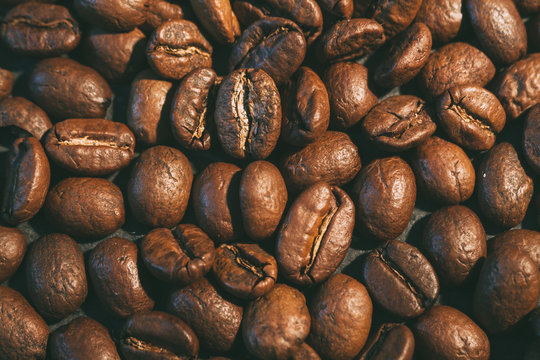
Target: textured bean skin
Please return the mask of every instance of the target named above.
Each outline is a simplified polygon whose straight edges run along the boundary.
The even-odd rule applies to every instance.
[[[415,342],[414,335],[408,327],[402,324],[385,323],[372,335],[359,355],[358,360],[384,360],[388,359],[403,360],[412,360],[415,348]]]
[[[413,21],[421,5],[422,1],[420,0],[377,0],[371,2],[370,6],[367,11],[367,17],[372,18],[383,25],[386,37],[389,39],[406,29]]]
[[[524,229],[513,229],[500,234],[488,241],[488,253],[491,254],[501,249],[510,248],[517,248],[525,252],[534,260],[540,270],[540,233],[536,231]]]
[[[415,21],[424,23],[428,26],[431,32],[434,46],[435,45],[447,43],[457,35],[461,25],[463,15],[461,10],[462,6],[462,0],[423,0],[420,8],[416,16]]]
[[[9,126],[16,126],[28,132],[36,138],[41,139],[45,132],[52,127],[52,123],[46,113],[38,106],[32,102],[22,97],[13,97],[9,98],[6,98],[0,101],[0,127]]]
[[[16,271],[22,262],[27,249],[26,238],[25,234],[17,228],[13,228],[0,226],[0,283],[1,283],[10,278]]]
[[[540,104],[538,104],[529,110],[526,118],[523,139],[523,147],[526,159],[529,164],[537,174],[540,174]]]

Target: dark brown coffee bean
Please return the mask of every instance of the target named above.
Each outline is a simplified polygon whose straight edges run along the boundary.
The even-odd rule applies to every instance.
[[[229,58],[229,70],[240,69],[260,69],[267,73],[274,81],[278,85],[283,83],[290,78],[303,62],[306,52],[306,42],[303,34],[300,28],[292,21],[282,18],[269,17],[260,19],[249,26],[242,34],[231,51]]]
[[[383,27],[374,20],[361,18],[363,19],[358,19],[344,20],[335,24],[322,35],[319,40],[317,55],[319,62],[324,63],[329,63],[351,60],[365,55],[370,53],[382,45],[386,40]]]
[[[282,161],[281,171],[286,182],[292,189],[302,190],[318,182],[323,181],[333,185],[341,186],[352,180],[361,168],[361,160],[357,148],[348,135],[342,132],[332,131],[328,131],[313,143],[285,157]]]
[[[473,29],[482,49],[484,49],[486,53],[495,63],[504,64],[510,64],[514,62],[525,55],[527,50],[527,36],[525,26],[512,0],[492,0],[487,2],[483,0],[470,0],[466,2],[466,8],[470,17]]]
[[[48,156],[58,165],[77,174],[92,176],[102,176],[128,166],[133,157],[135,150],[135,137],[125,124],[102,119],[68,119],[54,125],[52,130],[45,135],[43,143]]]
[[[233,44],[240,35],[241,33],[240,25],[236,16],[232,9],[231,4],[229,0],[190,0],[190,3],[194,12],[201,24],[208,32],[216,42],[227,45]]]
[[[443,44],[448,42],[458,35],[461,24],[463,15],[461,10],[462,4],[462,0],[423,0],[421,6],[416,15],[415,21],[423,23],[430,29],[434,45]]]
[[[27,247],[25,234],[20,229],[0,226],[0,283],[2,283],[10,278],[14,274],[21,264],[26,252]]]
[[[360,64],[349,62],[340,62],[330,66],[325,72],[324,81],[328,92],[331,115],[331,121],[333,126],[340,129],[346,129],[353,126],[361,120],[378,102],[376,95],[372,93],[368,86],[368,72],[367,68]]]
[[[58,329],[50,335],[49,350],[52,360],[84,360],[91,358],[95,360],[121,360],[116,347],[107,329],[97,321],[87,317],[79,317]]]
[[[521,250],[528,254],[540,270],[540,233],[536,231],[523,229],[513,229],[496,236],[489,241],[488,242],[488,253],[491,254],[501,249],[512,248],[516,248]]]
[[[516,152],[512,145],[508,143],[501,143],[492,148],[480,165],[478,171],[478,199],[481,211],[487,218],[500,226],[507,228],[513,227],[520,223],[524,218],[533,193],[533,183],[532,178],[528,177],[521,165]]]
[[[372,302],[365,287],[353,278],[343,274],[335,274],[326,281],[316,292],[309,306],[311,318],[311,328],[308,341],[324,359],[353,359],[363,347],[368,337],[372,319]]]
[[[95,293],[105,308],[115,315],[121,317],[127,317],[137,313],[150,311],[154,306],[154,302],[150,297],[145,283],[142,282],[141,263],[137,253],[137,245],[123,238],[113,237],[102,242],[95,247],[90,254],[88,262],[88,271]]]
[[[192,71],[198,68],[212,66],[212,53],[213,49],[211,45],[201,33],[195,24],[186,20],[171,20],[164,23],[157,28],[149,39],[146,51],[148,61],[153,70],[159,75],[165,78],[179,80]]]
[[[32,359],[41,360],[45,359],[49,330],[47,325],[44,321],[21,294],[14,290],[4,286],[0,286],[0,307],[2,310],[0,313],[0,352],[3,358],[10,359]]]
[[[366,14],[368,18],[372,18],[382,25],[387,39],[390,39],[404,30],[412,23],[421,5],[422,0],[399,0],[393,1],[381,0],[377,0],[371,2]]]
[[[161,359],[173,359],[196,358],[199,350],[199,342],[197,336],[189,326],[179,318],[163,312],[155,311],[150,312],[135,314],[128,319],[124,325],[121,333],[120,346],[122,353],[128,360]]]
[[[229,242],[240,239],[243,233],[242,221],[238,199],[239,198],[240,168],[233,164],[220,162],[216,162],[211,164],[198,174],[193,185],[193,208],[198,224],[216,243]]]
[[[392,157],[375,160],[361,170],[354,183],[355,201],[357,211],[356,216],[358,223],[362,223],[373,235],[382,240],[391,240],[397,238],[406,227],[411,219],[416,199],[416,184],[414,174],[409,165],[399,157]]]
[[[360,354],[357,360],[384,360],[388,359],[403,360],[412,360],[415,346],[415,342],[413,334],[409,328],[402,324],[386,323],[381,325],[375,333],[369,338],[367,343]]]
[[[368,255],[362,269],[362,278],[373,300],[386,310],[397,316],[404,318],[415,318],[431,307],[439,295],[439,282],[433,267],[420,251],[412,245],[395,240],[391,240],[381,247],[374,250]]]
[[[294,353],[291,359],[294,360],[321,360],[320,356],[316,353],[314,349],[304,342],[299,349]]]
[[[436,130],[436,126],[426,110],[425,103],[422,99],[411,95],[398,95],[387,98],[373,108],[365,117],[361,125],[363,131],[371,141],[383,150],[393,152],[407,150],[417,146],[425,142]]]
[[[441,281],[450,286],[459,286],[476,274],[476,270],[487,255],[486,250],[486,234],[481,222],[477,215],[466,206],[456,206],[444,207],[432,213],[425,226],[422,239],[422,247],[426,256],[434,266]]]
[[[23,55],[46,57],[56,56],[70,52],[76,48],[80,41],[81,37],[81,33],[78,23],[66,7],[58,5],[35,3],[24,3],[14,7],[7,13],[3,19],[1,29],[1,35],[5,44],[15,53]]]
[[[138,26],[143,24],[145,20],[148,0],[74,0],[74,6],[79,16],[87,22],[103,29],[120,32],[125,31],[129,31]]]
[[[239,195],[243,226],[246,234],[251,239],[257,241],[261,241],[270,237],[275,231],[282,217],[287,201],[288,196],[286,186],[282,176],[278,169],[272,163],[264,161],[256,161],[251,163],[243,170],[240,185]]]
[[[353,202],[345,192],[336,186],[331,186],[326,183],[320,182],[308,188],[298,196],[291,206],[288,213],[284,219],[276,239],[276,256],[280,269],[281,274],[288,280],[300,285],[310,285],[324,281],[335,271],[343,260],[351,242],[352,233],[354,226],[354,215],[355,211]]]
[[[162,281],[175,282],[183,285],[188,284],[201,278],[211,270],[215,257],[215,250],[214,243],[201,229],[194,225],[188,224],[181,224],[172,232],[168,229],[162,228],[154,229],[146,235],[141,243],[141,255],[146,266],[153,275]]]
[[[495,73],[495,68],[492,62],[483,52],[468,44],[460,42],[456,42],[446,45],[431,54],[427,62],[420,72],[418,76],[419,85],[426,95],[432,98],[439,96],[446,90],[454,86],[463,85],[474,85],[482,87],[488,83],[493,77]]]
[[[260,359],[287,359],[293,355],[303,343],[308,335],[310,328],[310,316],[304,295],[297,290],[284,284],[276,284],[273,290],[264,296],[249,303],[246,308],[242,328],[242,333],[245,346],[250,353]]]
[[[7,162],[6,177],[2,199],[1,213],[3,220],[10,224],[18,224],[28,220],[38,213],[45,201],[50,182],[50,167],[44,150],[39,141],[35,137],[21,138],[14,141],[10,149]]]
[[[514,325],[526,315],[535,308],[540,294],[540,273],[537,265],[529,255],[516,247],[499,250],[489,255],[483,265],[475,290],[473,303],[474,307],[474,313],[480,324],[490,333],[497,333],[502,332]]]
[[[47,130],[51,128],[52,124],[48,116],[41,108],[25,98],[19,97],[13,97],[11,98],[6,98],[0,101],[0,127],[9,126],[16,126],[28,132],[39,140]]]
[[[114,184],[104,179],[96,178],[66,178],[51,188],[48,194],[44,208],[49,222],[60,231],[77,238],[101,238],[111,234],[117,230],[124,224],[125,218],[124,202],[121,190]]]
[[[146,17],[145,23],[141,27],[145,32],[150,33],[157,29],[162,24],[170,20],[179,20],[184,18],[186,14],[182,6],[187,7],[187,3],[178,4],[163,0],[147,0]]]
[[[171,125],[172,133],[176,141],[183,147],[189,150],[210,150],[214,124],[215,96],[217,92],[217,88],[221,80],[212,68],[200,68],[185,76],[180,84],[174,96],[171,112]]]
[[[454,144],[437,137],[431,137],[416,149],[416,153],[411,164],[416,176],[417,184],[426,197],[434,201],[447,204],[458,204],[470,198],[473,193],[475,185],[475,170],[471,161],[463,150],[458,146]]]
[[[536,173],[540,174],[540,103],[530,109],[525,120],[525,123],[523,139],[523,146],[525,155],[527,162],[533,169]]]
[[[480,87],[467,85],[461,85],[446,90],[438,101],[436,107],[439,123],[450,139],[460,146],[470,150],[488,150],[495,144],[496,134],[502,131],[506,122],[506,115],[502,106],[496,97],[490,92]]]
[[[428,27],[422,23],[415,23],[400,35],[393,40],[391,48],[388,51],[386,56],[375,70],[374,79],[381,87],[390,88],[403,85],[411,80],[418,74],[429,58],[432,42],[431,33]]]
[[[12,92],[14,83],[14,74],[10,71],[6,69],[0,68],[0,99],[2,99],[8,96]]]
[[[263,159],[269,156],[274,149],[279,138],[281,127],[281,104],[279,92],[271,77],[262,70],[252,69],[240,69],[232,72],[224,79],[218,90],[214,118],[220,143],[224,151],[231,156],[242,159],[248,157],[256,159]],[[259,107],[258,104],[265,104]]]
[[[213,267],[213,273],[218,283],[229,293],[239,298],[248,299],[254,299],[264,295],[270,291],[273,287],[277,278],[277,264],[275,259],[256,244],[226,244],[222,244],[216,251],[216,257]]]
[[[85,300],[88,293],[88,287],[83,254],[76,242],[67,235],[59,234],[51,234],[40,238],[30,247],[26,261],[26,281],[30,299],[40,314],[46,318],[58,320],[64,318],[79,308]]]
[[[353,0],[318,0],[319,4],[323,10],[339,18],[349,19],[352,17],[354,9]]]
[[[168,311],[177,316],[188,324],[196,333],[200,342],[201,348],[211,353],[223,353],[229,351],[239,336],[240,327],[243,315],[243,308],[222,295],[207,279],[203,278],[183,288],[173,292],[169,298],[168,307]]]
[[[107,110],[112,101],[111,89],[103,77],[93,69],[68,58],[51,58],[40,61],[34,68],[30,76],[29,88],[35,102],[41,107],[52,117],[59,120],[70,118],[104,118]]]
[[[481,328],[477,325],[466,315],[457,309],[447,306],[434,306],[412,324],[412,329],[415,336],[415,347],[418,353],[425,359],[455,359],[456,354],[464,354],[463,359],[478,360],[488,360],[490,357],[490,344],[487,336]]]

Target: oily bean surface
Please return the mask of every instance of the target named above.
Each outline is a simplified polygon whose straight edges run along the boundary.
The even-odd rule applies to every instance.
[[[75,0],[73,4],[78,15],[87,22],[103,29],[119,32],[125,31],[129,31],[138,26],[142,25],[145,21],[147,4],[148,0]]]
[[[540,270],[540,232],[526,229],[513,229],[500,234],[493,238],[488,243],[488,253],[491,254],[501,249],[510,248],[517,248],[527,253],[536,263]]]
[[[235,13],[233,12],[230,1],[226,0],[190,0],[191,5],[194,12],[204,28],[208,31],[212,38],[219,43],[229,45],[234,43],[237,38],[241,35],[240,25]]]

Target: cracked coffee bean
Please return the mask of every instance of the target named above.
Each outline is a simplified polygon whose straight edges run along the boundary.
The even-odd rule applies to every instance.
[[[389,359],[402,360],[412,360],[415,348],[415,340],[412,331],[406,326],[402,324],[390,323],[385,323],[380,326],[374,334],[369,338],[367,343],[359,355],[358,360],[385,360]]]
[[[47,130],[53,126],[47,114],[38,106],[25,98],[19,97],[12,97],[10,98],[6,98],[0,101],[0,127],[11,126],[15,126],[26,131],[39,140],[40,140]]]
[[[26,236],[21,230],[15,228],[0,226],[0,283],[2,283],[10,278],[17,270],[21,264],[25,255],[27,249]]]
[[[119,32],[129,31],[136,27],[141,25],[145,22],[147,5],[150,0],[74,0],[73,4],[79,16],[87,22],[100,28],[107,30]]]

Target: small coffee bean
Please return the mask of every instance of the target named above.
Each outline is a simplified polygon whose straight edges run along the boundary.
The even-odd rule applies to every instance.
[[[146,15],[145,23],[140,26],[142,30],[147,33],[151,33],[162,24],[170,20],[179,20],[184,18],[186,14],[185,7],[188,6],[187,3],[178,4],[169,2],[164,0],[147,0]]]
[[[16,126],[26,131],[39,140],[47,130],[51,128],[52,124],[48,116],[41,108],[25,98],[19,97],[12,97],[10,98],[6,98],[0,101],[0,127],[11,126]]]
[[[240,25],[236,16],[232,9],[230,0],[190,0],[190,3],[195,14],[204,28],[205,28],[215,41],[221,44],[228,45],[233,44],[237,38],[241,35]]]
[[[533,169],[536,173],[540,174],[540,104],[538,104],[530,109],[525,120],[525,123],[523,139],[523,146],[525,155],[527,162]]]
[[[371,2],[366,14],[366,17],[371,18],[383,25],[385,35],[387,39],[390,39],[404,30],[412,23],[422,3],[422,0],[403,0],[395,1],[377,0]]]
[[[149,0],[75,0],[73,4],[79,16],[87,22],[103,29],[118,32],[129,31],[138,26],[142,25],[145,21],[147,4]]]
[[[2,99],[8,96],[12,92],[14,83],[14,74],[10,71],[6,69],[0,68],[0,99]]]
[[[388,359],[403,360],[412,360],[415,347],[415,342],[413,334],[409,328],[403,324],[385,323],[380,326],[377,330],[370,338],[358,357],[358,360],[384,360]]]
[[[2,283],[10,278],[18,269],[25,255],[27,249],[26,236],[20,229],[0,226],[0,283]]]
[[[318,2],[321,8],[325,11],[339,18],[351,19],[354,9],[353,0],[319,0]]]
[[[423,23],[428,26],[431,32],[433,43],[433,45],[445,44],[457,36],[461,25],[463,15],[461,10],[462,6],[462,0],[423,0],[421,6],[416,15],[415,21]]]

